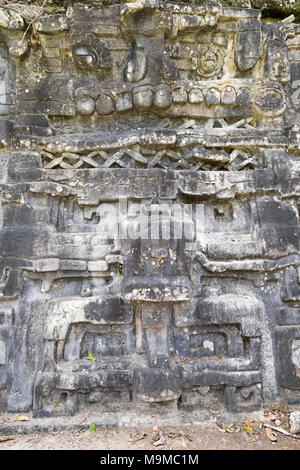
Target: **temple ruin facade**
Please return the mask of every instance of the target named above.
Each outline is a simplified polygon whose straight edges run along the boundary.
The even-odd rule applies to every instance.
[[[0,6],[0,411],[12,413],[32,412],[34,417],[75,416],[88,409],[91,413],[150,410],[192,413],[196,410],[220,408],[238,413],[281,402],[294,405],[300,404],[300,253],[299,249],[300,163],[300,25],[291,17],[266,22],[259,9],[226,7],[217,2],[197,4],[149,0],[137,0],[131,3],[73,4],[63,13],[33,15],[30,22],[20,8]]]

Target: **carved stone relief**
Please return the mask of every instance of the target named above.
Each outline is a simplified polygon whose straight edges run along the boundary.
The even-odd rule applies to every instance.
[[[299,347],[300,329],[299,177],[300,167],[300,27],[291,20],[266,23],[257,9],[225,8],[215,2],[198,5],[139,0],[125,4],[74,6],[66,14],[42,15],[28,31],[21,14],[0,8],[0,400],[0,409],[9,412],[33,411],[35,417],[71,416],[86,409],[106,411],[164,409],[188,412],[220,406],[236,413],[280,401],[300,403]]]

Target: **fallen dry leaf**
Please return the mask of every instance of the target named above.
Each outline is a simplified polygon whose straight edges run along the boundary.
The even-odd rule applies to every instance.
[[[266,428],[266,432],[267,436],[272,442],[276,442],[277,441],[277,437],[275,433],[269,428]]]
[[[133,434],[131,434],[131,438],[132,442],[134,442],[144,439],[145,436],[146,438],[146,433],[145,433],[141,431],[138,431]]]
[[[157,430],[158,432],[158,426],[156,425],[155,424],[152,428],[152,430],[156,432]]]
[[[179,437],[183,437],[185,435],[181,432],[169,432],[168,435],[168,437],[172,439],[175,438]]]
[[[235,425],[233,428],[233,432],[235,433],[239,433],[241,429],[242,428],[238,425]]]
[[[254,425],[255,421],[254,419],[247,418],[244,422],[245,425],[251,427]]]
[[[181,431],[177,432],[174,432],[172,431],[168,433],[168,437],[171,439],[177,438],[179,437],[183,437],[190,441],[192,441],[192,439],[190,435],[186,433],[180,432]]]
[[[154,440],[153,444],[156,448],[156,446],[164,445],[166,442],[166,440],[164,436],[162,431],[161,431],[154,436]]]
[[[17,421],[30,421],[30,418],[29,417],[25,415],[22,415],[18,417]]]
[[[254,430],[252,426],[249,426],[245,424],[244,423],[243,428],[246,432],[250,434],[254,434]]]
[[[275,421],[277,419],[277,415],[274,414],[270,412],[268,413],[268,417],[271,421]]]

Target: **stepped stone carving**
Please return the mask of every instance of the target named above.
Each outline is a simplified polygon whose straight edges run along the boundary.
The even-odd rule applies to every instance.
[[[0,410],[7,412],[33,412],[35,417],[75,415],[83,410],[171,410],[178,413],[220,407],[239,413],[281,401],[300,404],[300,230],[300,26],[291,19],[269,23],[263,19],[260,9],[227,7],[215,1],[200,5],[152,0],[139,0],[126,3],[89,1],[85,6],[76,3],[64,13],[39,13],[29,29],[23,13],[0,5]]]

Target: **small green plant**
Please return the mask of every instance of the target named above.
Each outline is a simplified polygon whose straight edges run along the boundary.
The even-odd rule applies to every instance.
[[[96,357],[92,354],[93,353],[89,351],[88,354],[88,358],[93,361],[96,361]]]
[[[95,431],[96,429],[96,426],[94,422],[91,422],[89,426],[89,430],[92,435]]]
[[[0,437],[0,442],[4,442],[15,439],[12,437],[2,437],[1,439]]]
[[[118,272],[120,277],[122,278],[123,276],[123,265],[120,264],[118,268]]]
[[[227,427],[225,430],[227,433],[231,434],[234,432],[229,428]]]

